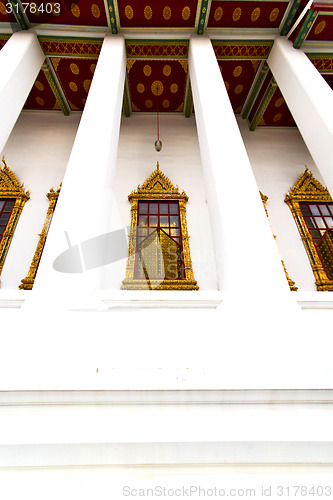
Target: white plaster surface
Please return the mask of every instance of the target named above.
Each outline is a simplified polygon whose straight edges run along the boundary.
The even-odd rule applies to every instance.
[[[200,154],[194,117],[187,119],[183,116],[160,115],[160,135],[163,145],[161,152],[156,152],[154,146],[156,138],[156,117],[134,115],[130,118],[123,117],[121,126],[115,187],[117,206],[124,226],[130,226],[130,204],[127,198],[132,190],[136,190],[138,185],[143,183],[156,167],[157,160],[161,169],[174,185],[178,185],[180,192],[184,190],[189,197],[187,205],[187,218],[191,255],[195,277],[201,290],[217,290],[217,284],[215,260],[212,239],[211,226],[208,212],[206,191],[202,174]],[[104,289],[120,289],[121,281],[125,276],[126,260],[117,265],[109,265],[104,283]],[[117,281],[113,274],[117,272]]]
[[[26,277],[38,240],[38,235],[42,229],[49,202],[46,196],[52,186],[56,191],[62,182],[80,118],[80,114],[73,114],[67,117],[60,113],[39,113],[24,111],[20,116],[3,152],[7,164],[30,193],[30,199],[26,202],[18,223],[5,263],[1,277],[1,289],[17,289],[22,279]]]
[[[307,166],[319,182],[325,184],[298,130],[294,129],[268,129],[258,128],[252,133],[245,120],[239,119],[238,121],[259,189],[268,199],[266,206],[273,232],[277,237],[276,241],[282,258],[285,264],[290,277],[296,284],[300,291],[315,291],[316,287],[310,263],[294,219],[288,206],[284,201],[285,197]]]
[[[281,492],[277,486],[290,487],[289,492],[293,491],[293,485],[302,485],[310,489],[312,484],[317,486],[330,484],[330,474],[332,474],[332,466],[305,465],[301,466],[269,465],[220,465],[150,466],[146,465],[136,466],[57,467],[15,468],[0,471],[2,490],[7,500],[14,500],[26,497],[26,492],[33,492],[35,500],[43,500],[46,496],[50,500],[79,498],[83,500],[104,500],[128,498],[191,498],[196,500],[213,496],[215,490],[246,498],[263,498],[267,497],[278,498],[274,493]],[[187,489],[187,496],[181,496],[183,488]]]
[[[115,183],[115,202],[109,227],[117,229],[130,224],[130,204],[126,198],[154,169],[158,160],[161,168],[172,181],[188,194],[187,216],[194,273],[201,291],[218,290],[211,227],[207,205],[206,189],[202,175],[200,154],[194,116],[187,120],[182,116],[161,116],[160,123],[163,146],[161,153],[155,152],[156,118],[148,115],[144,116],[134,115],[130,118],[122,118]],[[30,199],[25,206],[14,235],[1,278],[2,290],[16,289],[27,273],[45,217],[48,201],[45,195],[52,186],[56,190],[63,178],[80,118],[79,113],[66,117],[59,113],[45,113],[23,112],[20,117],[11,135],[4,152],[7,163],[30,192]],[[258,187],[268,198],[267,207],[273,232],[276,236],[279,249],[290,276],[296,283],[300,291],[316,291],[312,271],[295,223],[283,198],[307,165],[319,181],[323,181],[298,131],[290,129],[286,130],[258,129],[251,133],[245,121],[240,119],[238,121]],[[103,289],[117,291],[125,274],[126,264],[125,260],[104,267]]]

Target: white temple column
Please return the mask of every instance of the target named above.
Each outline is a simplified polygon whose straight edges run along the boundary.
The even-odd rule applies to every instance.
[[[190,40],[189,57],[189,67],[197,127],[203,167],[206,182],[207,196],[212,226],[218,270],[219,290],[245,292],[284,293],[289,290],[279,254],[264,210],[259,191],[221,74],[210,39],[206,36],[192,36]]]
[[[90,270],[86,272],[87,254],[83,257],[81,244],[85,241],[94,239],[92,252],[88,255],[93,258],[109,250],[102,244],[97,249],[95,238],[110,231],[110,217],[113,198],[112,186],[116,165],[126,63],[125,41],[123,35],[106,35],[103,44],[68,164],[62,187],[32,292],[36,296],[53,295],[59,300],[69,298],[78,297],[99,288],[103,278],[103,267],[92,264]],[[56,271],[53,264],[59,255],[69,250],[75,246],[72,257],[65,258],[63,272]],[[81,266],[83,272],[76,272]]]
[[[30,30],[14,33],[10,38],[0,52],[0,114],[1,118],[0,125],[0,152],[2,151],[8,139],[38,74],[45,58],[45,56],[38,41],[36,33]]]
[[[275,41],[269,57],[267,61],[300,132],[328,188],[333,196],[333,157],[332,153],[333,135],[333,91],[315,67],[301,49],[295,49],[290,41],[282,37],[277,37]]]

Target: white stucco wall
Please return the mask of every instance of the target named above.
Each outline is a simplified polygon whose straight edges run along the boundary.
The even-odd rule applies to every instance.
[[[278,464],[306,462],[332,464],[331,453],[321,442],[331,440],[331,393],[324,397],[321,390],[331,386],[332,370],[329,328],[319,328],[317,319],[307,331],[296,317],[298,329],[289,322],[286,310],[281,308],[281,319],[261,310],[252,316],[241,293],[234,314],[228,313],[228,303],[216,309],[147,309],[149,297],[144,307],[98,312],[40,312],[30,315],[26,311],[3,309],[1,313],[2,326],[0,376],[0,396],[1,418],[7,431],[0,440],[0,477],[7,498],[21,498],[29,487],[38,499],[46,496],[70,498],[79,488],[82,499],[93,492],[102,498],[121,494],[122,480],[115,484],[115,478],[122,475],[135,486],[149,480],[149,485],[173,476],[176,469],[149,467],[132,470],[112,465],[126,463],[196,464],[195,473],[204,480],[225,473],[240,474],[234,463],[261,462],[272,463],[271,475],[279,473]],[[210,228],[194,118],[161,116],[162,153],[154,152],[155,121],[153,116],[134,116],[122,120],[115,185],[116,203],[122,225],[129,224],[130,206],[126,196],[154,170],[157,160],[168,177],[189,195],[188,225],[195,276],[203,292],[216,289]],[[67,164],[80,115],[22,113],[5,150],[7,163],[32,193],[19,222],[2,277],[3,288],[16,288],[27,272],[45,216],[48,203],[45,195],[51,187],[58,188]],[[312,289],[312,273],[284,197],[307,164],[317,178],[321,180],[297,131],[258,130],[252,134],[241,121],[242,132],[259,187],[269,198],[267,206],[274,231],[291,277],[302,290]],[[126,259],[116,267],[106,267],[105,285],[117,291],[125,271]],[[212,389],[235,390],[217,405]],[[175,389],[173,407],[160,402],[170,389]],[[119,398],[121,388],[125,392],[132,388],[131,406]],[[110,405],[101,390],[115,391],[118,399]],[[149,406],[139,393],[143,390],[155,394]],[[295,408],[296,389],[309,390]],[[318,310],[323,326],[332,312]],[[195,406],[188,403],[197,389],[202,389]],[[24,399],[31,391],[37,391],[30,403],[20,399],[17,390]],[[244,401],[238,406],[233,399],[243,389]],[[179,467],[179,475],[194,476],[194,471]],[[217,470],[213,463],[231,464],[231,468]],[[315,469],[304,467],[297,472],[309,476]],[[259,400],[263,389],[267,389],[265,405]],[[296,257],[287,259],[290,248],[295,249]],[[310,398],[317,388],[318,404]],[[43,406],[45,398],[52,396],[56,398]],[[8,399],[8,391],[14,391],[13,402]],[[237,203],[237,186],[231,186]],[[78,405],[73,408],[69,405],[76,397]],[[180,401],[179,389],[186,391]],[[134,445],[129,454],[126,444]],[[282,389],[292,390],[279,395]],[[248,409],[251,400],[256,406]]]
[[[115,188],[117,202],[122,221],[125,226],[130,225],[130,204],[127,198],[132,190],[136,190],[138,185],[143,183],[156,167],[157,160],[161,169],[174,185],[178,185],[180,192],[184,190],[189,197],[187,205],[187,214],[188,230],[190,237],[190,246],[194,275],[201,290],[217,290],[216,271],[210,223],[209,219],[204,182],[202,174],[200,154],[194,117],[186,119],[182,116],[169,116],[161,115],[160,120],[160,135],[163,145],[161,152],[156,152],[154,145],[156,138],[156,116],[142,116],[134,115],[129,119],[123,117],[121,127],[118,155],[118,161]],[[123,261],[119,276],[120,282],[125,276],[125,263]],[[108,283],[114,282],[110,274]],[[115,283],[117,290],[120,284]]]
[[[154,148],[156,137],[156,117],[148,115],[134,115],[130,118],[122,117],[118,155],[118,162],[114,188],[116,197],[115,217],[117,225],[127,226],[130,222],[130,206],[127,195],[146,179],[155,168],[158,160],[162,170],[180,190],[185,190],[189,197],[187,212],[192,261],[195,276],[202,291],[216,290],[217,286],[211,229],[207,207],[205,187],[201,169],[201,161],[194,117],[186,119],[182,116],[172,116],[162,115],[160,119],[160,134],[163,145],[162,151],[157,153]],[[58,188],[64,174],[80,118],[80,113],[66,117],[59,113],[23,112],[19,119],[4,150],[5,157],[8,165],[30,192],[30,200],[26,203],[7,257],[1,278],[1,289],[16,289],[27,273],[45,217],[48,201],[45,195],[51,187]],[[240,119],[239,124],[259,188],[268,198],[267,207],[280,252],[290,276],[296,283],[300,291],[315,291],[314,279],[310,265],[296,226],[288,207],[284,202],[285,195],[307,165],[321,183],[322,179],[300,135],[297,130],[258,129],[251,133],[245,121]],[[125,275],[126,263],[126,259],[105,267],[104,289],[118,291]],[[235,191],[235,202],[237,199],[237,188],[231,186]]]
[[[259,128],[251,133],[245,120],[239,119],[239,124],[259,189],[265,195],[269,197],[266,205],[271,225],[274,233],[277,237],[276,241],[290,277],[298,287],[300,291],[316,291],[315,281],[309,261],[295,222],[290,210],[284,200],[287,193],[304,171],[307,165],[316,179],[323,183],[322,178],[300,134],[297,129],[265,129]]]
[[[59,113],[46,113],[22,112],[3,151],[7,165],[11,168],[20,181],[30,193],[30,199],[26,203],[18,223],[5,263],[1,277],[1,289],[17,289],[22,279],[26,277],[38,240],[38,235],[42,229],[49,202],[46,196],[52,186],[56,191],[62,181],[75,136],[80,117],[78,113],[67,117]]]

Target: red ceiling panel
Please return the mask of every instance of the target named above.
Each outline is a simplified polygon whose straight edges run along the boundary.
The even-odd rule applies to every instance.
[[[288,6],[288,2],[270,1],[239,1],[231,0],[225,1],[213,0],[210,12],[208,24],[208,28],[218,28],[225,27],[242,28],[246,27],[251,28],[278,28]]]
[[[252,61],[246,60],[232,61],[219,61],[220,68],[228,93],[233,109],[236,114],[240,113],[244,104],[261,61],[256,60]]]
[[[161,112],[179,112],[183,111],[187,71],[187,61],[161,60],[132,60],[128,62],[127,68],[132,108],[132,111],[156,112],[157,106]]]
[[[325,79],[328,84],[332,89],[333,91],[333,73],[325,75],[322,75],[324,79]]]
[[[45,2],[45,0],[34,0],[32,3],[31,0],[26,8],[26,13],[30,22],[34,24],[47,24],[68,25],[91,26],[103,26],[107,27],[107,22],[105,8],[103,0],[76,0],[75,2],[67,0],[60,0],[57,2]]]
[[[155,0],[150,2],[147,0],[118,0],[118,7],[121,27],[137,27],[141,28],[148,27],[194,27],[196,16],[197,4],[197,0],[180,0],[169,2],[162,0]]]
[[[15,23],[17,22],[15,17],[12,11],[11,5],[6,5],[10,3],[7,1],[2,2],[1,0],[0,5],[0,21],[1,23],[6,22],[11,23]]]
[[[63,90],[72,111],[83,110],[95,69],[97,61],[97,59],[67,58],[59,58],[53,57],[51,60],[53,67],[61,84]]]
[[[318,15],[318,16],[309,33],[306,40],[320,40],[333,41],[333,15]]]
[[[36,80],[24,105],[24,109],[35,110],[49,110],[60,109],[53,92],[43,71],[41,70]]]

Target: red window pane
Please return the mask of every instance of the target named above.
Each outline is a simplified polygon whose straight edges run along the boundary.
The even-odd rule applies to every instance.
[[[328,278],[333,280],[333,203],[328,204],[320,203],[314,204],[300,203],[300,208],[307,226],[317,250],[318,255],[326,272]]]
[[[174,201],[155,201],[139,202],[138,207],[138,222],[135,273],[136,279],[146,279],[148,274],[150,279],[185,279],[185,275],[183,259],[181,232],[179,214],[179,203]]]
[[[1,241],[9,220],[15,203],[15,200],[11,199],[9,200],[0,200],[0,241]]]

